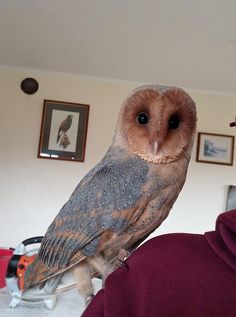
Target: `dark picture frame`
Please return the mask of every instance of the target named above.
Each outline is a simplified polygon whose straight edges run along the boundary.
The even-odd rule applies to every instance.
[[[197,148],[197,152],[196,161],[199,162],[214,164],[228,165],[231,166],[233,165],[234,151],[234,136],[232,135],[217,134],[213,133],[199,132],[198,135]]]
[[[228,186],[228,194],[226,207],[226,211],[233,210],[231,209],[236,209],[236,186],[232,185]]]
[[[85,157],[85,151],[86,145],[89,110],[90,105],[84,104],[50,100],[44,100],[43,112],[42,119],[40,137],[38,151],[38,158],[60,160],[74,161],[83,162]]]

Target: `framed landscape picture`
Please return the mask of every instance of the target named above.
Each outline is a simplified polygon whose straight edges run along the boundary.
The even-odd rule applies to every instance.
[[[198,133],[197,152],[197,156],[196,161],[199,162],[228,165],[233,165],[234,143],[234,136],[230,135],[226,135],[209,133],[200,132]]]
[[[89,109],[89,105],[67,102],[48,100],[44,100],[43,114],[42,119],[40,138],[38,152],[38,158],[54,159],[61,160],[77,161],[84,162],[86,144]]]

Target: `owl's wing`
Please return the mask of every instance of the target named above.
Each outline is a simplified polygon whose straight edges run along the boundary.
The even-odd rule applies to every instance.
[[[55,275],[55,272],[63,271],[84,259],[83,258],[91,256],[102,249],[102,245],[106,236],[113,234],[119,234],[132,224],[141,213],[147,202],[147,198],[142,197],[142,188],[145,183],[148,170],[148,166],[146,162],[137,157],[123,158],[120,152],[120,160],[115,159],[108,153],[100,163],[86,175],[74,191],[69,200],[63,207],[49,228],[43,240],[38,256],[39,260],[48,267],[45,273],[47,277]],[[46,279],[45,274],[43,279]]]

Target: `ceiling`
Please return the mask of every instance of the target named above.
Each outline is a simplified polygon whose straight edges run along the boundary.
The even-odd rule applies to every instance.
[[[9,66],[26,67],[117,79],[149,83],[158,83],[175,85],[190,88],[231,93],[236,94],[236,0],[98,0],[0,0],[0,65]]]

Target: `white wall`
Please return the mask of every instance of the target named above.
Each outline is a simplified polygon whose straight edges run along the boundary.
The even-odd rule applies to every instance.
[[[43,235],[51,222],[61,207],[69,197],[74,188],[81,179],[101,158],[110,144],[121,103],[126,96],[138,84],[88,78],[59,73],[51,73],[31,70],[9,69],[1,68],[0,73],[0,188],[0,246],[9,247],[14,247],[24,239],[36,235]],[[196,147],[195,145],[188,173],[187,181],[169,217],[154,234],[179,231],[197,232],[201,233],[214,227],[215,218],[225,207],[227,188],[228,184],[235,184],[235,165],[231,167],[209,164],[195,163],[195,157]],[[90,111],[85,161],[83,163],[38,159],[37,154],[43,103],[43,99],[49,99],[90,104]],[[198,112],[198,130],[215,133],[236,134],[236,128],[229,128],[228,123],[233,120],[236,114],[236,96],[189,91],[197,104]],[[26,77],[35,77],[39,83],[39,90],[36,94],[31,96],[23,93],[20,88],[20,83]]]

